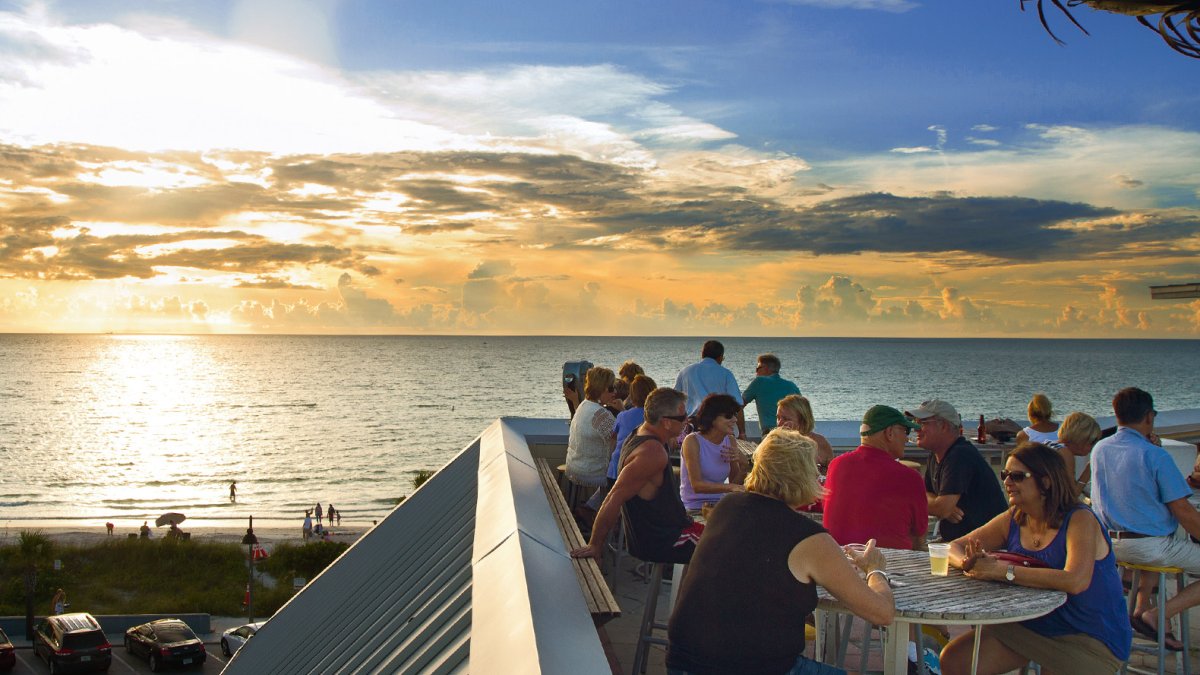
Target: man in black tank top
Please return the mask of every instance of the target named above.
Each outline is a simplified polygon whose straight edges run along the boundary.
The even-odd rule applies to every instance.
[[[686,395],[672,388],[660,387],[648,396],[645,403],[645,421],[626,441],[621,450],[618,478],[597,513],[588,545],[571,551],[572,557],[600,557],[609,533],[618,521],[622,506],[626,508],[632,533],[631,552],[635,557],[653,562],[687,563],[695,546],[694,540],[680,543],[683,532],[694,525],[686,514],[665,445],[680,434],[686,419]]]

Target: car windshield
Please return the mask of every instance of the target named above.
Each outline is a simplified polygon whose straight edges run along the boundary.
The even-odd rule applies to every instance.
[[[178,623],[180,624],[173,624],[159,625],[155,627],[154,631],[159,641],[163,643],[173,643],[196,639],[194,634],[186,624]]]
[[[63,640],[63,647],[67,649],[87,649],[97,647],[105,644],[107,640],[102,632],[98,630],[68,633]]]

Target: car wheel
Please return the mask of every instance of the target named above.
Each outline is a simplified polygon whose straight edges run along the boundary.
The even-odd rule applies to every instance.
[[[149,667],[152,672],[159,672],[161,669],[161,662],[159,656],[156,654],[151,654],[149,658]]]
[[[53,658],[48,658],[49,671],[50,675],[59,675],[60,669],[57,663]]]
[[[124,647],[127,653],[132,654],[133,652],[133,648],[131,639],[127,635],[124,640]]]
[[[228,643],[226,639],[222,638],[220,644],[221,650],[223,655],[227,658],[231,656],[231,652]]]

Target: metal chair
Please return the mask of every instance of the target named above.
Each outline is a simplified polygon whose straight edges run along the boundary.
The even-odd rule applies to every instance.
[[[1158,578],[1156,603],[1158,612],[1157,623],[1157,643],[1154,647],[1133,643],[1132,651],[1151,653],[1156,653],[1158,658],[1157,675],[1164,675],[1167,652],[1165,645],[1165,636],[1170,627],[1165,614],[1165,605],[1167,601],[1167,582],[1170,575],[1175,577],[1177,595],[1187,586],[1184,570],[1176,567],[1160,567],[1118,562],[1118,567],[1133,571],[1128,602],[1129,611],[1132,616],[1136,603],[1136,597],[1143,572],[1157,574]],[[1188,610],[1179,613],[1179,621],[1184,649],[1176,654],[1176,673],[1190,674],[1190,628],[1188,618]],[[1148,673],[1153,672],[1125,664],[1120,672]]]
[[[639,550],[633,529],[629,525],[628,514],[623,506],[622,511],[622,523],[630,556],[643,562],[648,566],[649,581],[646,594],[642,618],[638,633],[638,640],[636,645],[632,673],[639,675],[645,674],[650,645],[668,646],[670,641],[664,636],[655,635],[656,630],[665,632],[668,628],[668,624],[657,620],[657,607],[665,570],[672,564],[642,560],[637,554]],[[672,579],[671,583],[677,583],[680,579]]]

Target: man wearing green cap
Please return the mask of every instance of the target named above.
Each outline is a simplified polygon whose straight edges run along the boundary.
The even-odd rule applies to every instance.
[[[908,419],[897,409],[883,405],[875,405],[867,411],[860,427],[861,445],[853,451],[837,457],[830,463],[825,484],[824,526],[839,544],[864,543],[873,537],[880,547],[903,549],[922,549],[928,527],[927,503],[924,485],[919,473],[895,461],[902,457],[909,432],[920,427]]]

